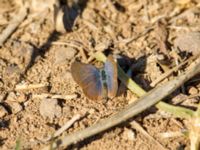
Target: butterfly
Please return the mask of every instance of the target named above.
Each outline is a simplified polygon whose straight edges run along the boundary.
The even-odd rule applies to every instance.
[[[111,55],[109,55],[105,63],[103,68],[98,69],[94,66],[90,64],[87,64],[76,61],[73,62],[71,66],[71,72],[72,76],[76,83],[78,83],[82,89],[83,92],[86,96],[87,97],[92,100],[99,100],[107,98],[111,98],[111,99],[115,97],[117,93],[118,86],[117,75],[117,65],[114,59]]]

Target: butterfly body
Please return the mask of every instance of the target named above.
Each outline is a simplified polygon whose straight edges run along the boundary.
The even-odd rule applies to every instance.
[[[106,98],[112,98],[116,96],[118,86],[117,77],[117,65],[112,57],[113,56],[109,56],[103,68],[99,69],[89,64],[85,64],[77,61],[73,62],[71,67],[71,71],[73,79],[80,85],[85,95],[90,99],[94,100],[98,100]]]

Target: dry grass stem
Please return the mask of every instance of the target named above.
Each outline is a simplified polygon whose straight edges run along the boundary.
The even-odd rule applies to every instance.
[[[54,138],[60,135],[66,130],[74,124],[75,122],[81,118],[81,115],[80,114],[76,114],[78,115],[73,116],[68,122],[55,132],[53,136]]]
[[[42,98],[40,99],[47,98],[58,99],[62,99],[66,100],[73,99],[77,98],[77,95],[76,94],[68,95],[57,95],[45,93],[43,94],[33,94],[32,97],[35,98]]]
[[[168,150],[164,147],[162,146],[164,145],[162,145],[155,139],[150,135],[142,128],[140,124],[135,121],[132,121],[131,124],[132,127],[140,132],[147,138],[151,141],[156,144],[158,149],[163,150]]]

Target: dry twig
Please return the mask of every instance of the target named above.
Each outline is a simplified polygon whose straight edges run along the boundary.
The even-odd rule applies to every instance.
[[[157,145],[158,147],[158,149],[162,150],[166,150],[166,148],[164,147],[156,140],[143,129],[140,125],[140,124],[135,121],[132,121],[131,124],[131,126],[140,132],[151,141]]]
[[[39,88],[47,87],[49,85],[45,84],[39,84],[41,83],[37,84],[20,84],[16,85],[15,90],[27,90]]]
[[[144,30],[144,31],[133,37],[126,39],[124,39],[117,42],[122,43],[125,45],[126,45],[132,42],[145,35],[149,32],[153,30],[154,27],[152,26],[147,28]]]
[[[73,99],[77,98],[77,95],[76,94],[68,95],[57,95],[45,93],[43,94],[33,94],[32,97],[35,98],[41,98],[41,99],[45,98],[49,97],[47,98],[58,99],[65,99],[63,100]]]
[[[193,56],[195,57],[191,57],[191,58],[186,60],[186,61],[183,62],[171,69],[167,72],[166,72],[159,77],[150,84],[150,86],[154,87],[155,86],[160,82],[171,75],[172,73],[176,71],[184,65],[193,60],[197,58],[197,56]]]
[[[55,132],[53,136],[54,138],[60,135],[71,126],[78,120],[82,117],[80,116],[82,115],[78,114],[74,116],[67,122],[67,123]]]
[[[159,133],[159,136],[162,138],[166,138],[179,137],[184,135],[184,132],[178,131],[174,132],[169,132]]]

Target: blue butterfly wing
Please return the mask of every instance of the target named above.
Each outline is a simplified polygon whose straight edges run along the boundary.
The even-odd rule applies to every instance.
[[[85,95],[90,99],[94,100],[98,100],[102,98],[103,96],[102,97],[103,88],[102,84],[100,80],[100,74],[98,69],[93,66],[89,64],[86,64],[76,61],[71,65],[71,70],[72,76],[76,82],[80,85]]]
[[[108,97],[111,98],[115,97],[117,93],[118,86],[117,75],[117,64],[114,60],[114,58],[110,55],[109,55],[106,62],[104,67],[107,77],[107,82],[106,80],[107,85]]]

